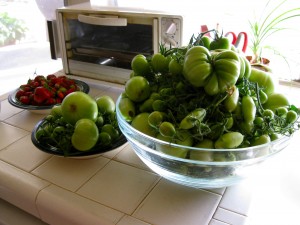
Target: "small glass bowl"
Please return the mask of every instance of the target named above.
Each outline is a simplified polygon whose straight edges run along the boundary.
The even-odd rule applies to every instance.
[[[210,149],[189,147],[166,142],[147,135],[133,128],[129,123],[125,121],[120,112],[119,107],[121,96],[117,100],[116,107],[117,119],[121,130],[131,145],[134,151],[144,163],[156,173],[169,180],[186,186],[198,188],[219,188],[234,185],[240,182],[254,173],[260,168],[259,165],[285,148],[290,142],[290,137],[284,136],[276,140],[269,143],[257,146],[244,148],[232,149]],[[234,161],[215,161],[195,160],[188,157],[182,158],[166,154],[158,149],[170,148],[174,151],[186,151],[188,155],[202,153],[217,154],[224,157],[234,156]]]

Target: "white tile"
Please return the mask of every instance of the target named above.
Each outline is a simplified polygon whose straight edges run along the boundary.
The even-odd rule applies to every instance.
[[[28,213],[13,205],[5,201],[0,198],[0,224],[5,225],[12,224],[19,225],[17,224],[28,225],[48,225],[42,221],[38,218]]]
[[[218,194],[223,195],[225,193],[226,187],[222,188],[218,188],[210,189],[204,189],[204,190]]]
[[[104,157],[106,157],[110,159],[114,158],[117,154],[125,148],[128,144],[127,141],[126,143],[121,146],[120,146],[117,148],[113,150],[106,152],[101,155]]]
[[[9,163],[17,167],[29,172],[38,166],[51,157],[51,155],[45,153],[39,150],[32,144],[31,139],[31,134],[29,134],[10,145],[1,151],[0,152],[0,159]]]
[[[247,217],[243,215],[227,210],[219,207],[213,217],[215,219],[219,221],[221,221],[228,224],[235,225],[245,225],[247,220]]]
[[[290,225],[299,225],[300,199],[299,191],[300,183],[299,162],[300,154],[299,147],[300,133],[298,132],[295,138],[288,147],[275,157],[269,160],[262,168],[262,172],[252,179],[253,184],[253,195],[251,201],[251,206],[249,212],[250,225],[270,224],[275,225],[287,224]]]
[[[129,143],[115,156],[114,160],[116,160],[120,162],[134,166],[145,170],[152,171],[149,167],[142,162],[142,161],[137,155],[134,151]]]
[[[208,225],[228,225],[228,223],[225,223],[221,221],[214,219],[212,219]]]
[[[2,101],[0,100],[1,107],[0,114],[0,121],[2,121],[24,110],[13,106],[9,103],[7,99],[6,99]]]
[[[87,159],[76,159],[61,157],[54,156],[40,166],[33,170],[32,173],[61,187],[68,189],[68,190],[75,191],[96,173],[100,169],[109,161],[108,159],[100,156],[95,158]]]
[[[114,161],[110,161],[108,164],[79,189],[77,193],[100,203],[128,214],[131,214],[137,207],[154,186],[159,178],[158,176],[152,173],[121,163]]]
[[[47,115],[43,114],[34,113],[26,110],[25,110],[11,117],[6,120],[4,120],[8,123],[21,128],[30,132],[31,132],[36,124]]]
[[[228,187],[227,187],[222,199],[220,203],[220,207],[224,208],[231,211],[244,215],[247,215],[249,211],[250,207],[251,200],[252,194],[252,185],[250,181],[246,180],[240,183],[240,184]]]
[[[0,160],[0,198],[1,198],[12,204],[37,217],[39,217],[35,202],[38,194],[40,190],[41,190],[50,184],[44,180],[36,177],[22,170],[16,168],[7,163]]]
[[[126,215],[115,225],[151,225],[151,224],[144,222],[135,218],[131,216]]]
[[[51,185],[40,192],[37,198],[37,206],[42,219],[44,221],[50,224],[59,225],[113,225],[117,223],[122,217],[123,213],[102,205],[92,200],[87,199],[73,193],[57,186]]]
[[[214,194],[200,189],[190,188],[162,179],[155,187],[142,203],[132,216],[151,224],[160,225],[191,225],[208,224],[212,217],[220,201],[221,197],[220,195]]]
[[[21,138],[29,134],[29,132],[18,128],[11,125],[7,124],[3,122],[0,122],[0,151],[4,148]]]

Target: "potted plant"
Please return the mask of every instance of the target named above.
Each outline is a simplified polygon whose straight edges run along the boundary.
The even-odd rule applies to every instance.
[[[272,0],[268,0],[264,8],[260,17],[253,20],[249,21],[250,27],[250,43],[249,47],[252,51],[252,55],[247,57],[249,61],[253,64],[269,64],[269,59],[264,58],[263,51],[264,49],[268,49],[273,51],[281,56],[285,59],[285,57],[278,52],[274,46],[270,46],[266,44],[270,36],[272,36],[280,31],[283,31],[290,28],[285,27],[285,23],[295,17],[300,16],[300,9],[299,7],[286,10],[282,9],[284,2],[285,4],[288,0],[281,1],[276,5],[270,9],[273,4]]]
[[[5,13],[0,13],[0,46],[2,46],[14,44],[18,41],[25,37],[27,29],[24,22],[23,21],[13,17],[10,17],[7,12],[3,12]]]

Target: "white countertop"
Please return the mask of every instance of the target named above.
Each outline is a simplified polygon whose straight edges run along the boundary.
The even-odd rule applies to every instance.
[[[22,209],[49,224],[61,225],[90,224],[145,225],[196,225],[255,224],[259,225],[275,224],[281,220],[272,219],[283,214],[286,224],[292,224],[297,215],[295,210],[299,210],[300,200],[296,192],[300,186],[300,176],[296,167],[299,151],[295,148],[299,138],[295,138],[290,146],[269,162],[265,164],[263,173],[238,185],[226,188],[214,189],[196,189],[183,186],[170,182],[154,173],[138,158],[128,143],[115,150],[90,159],[76,159],[60,157],[47,154],[37,149],[32,143],[30,137],[34,125],[45,116],[13,107],[7,102],[7,95],[1,96],[0,129],[0,198]],[[123,86],[106,83],[85,78],[78,78],[87,82],[91,86],[90,95],[95,96],[109,93],[115,100],[123,90]],[[262,176],[266,171],[270,174],[266,178]],[[265,223],[269,221],[276,223]]]

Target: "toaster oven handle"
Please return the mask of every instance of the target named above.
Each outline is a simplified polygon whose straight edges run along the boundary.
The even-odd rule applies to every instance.
[[[91,16],[79,14],[78,16],[78,20],[81,22],[94,25],[111,26],[127,26],[127,20],[126,18],[110,17],[101,17]]]

